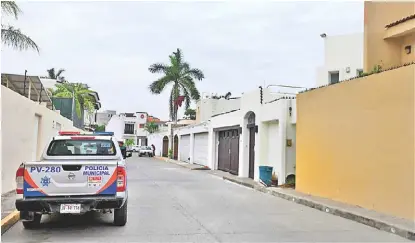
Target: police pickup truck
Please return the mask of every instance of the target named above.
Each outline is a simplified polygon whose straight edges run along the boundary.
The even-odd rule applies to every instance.
[[[16,207],[20,212],[20,217],[25,228],[33,228],[40,224],[42,215],[55,213],[66,214],[83,214],[89,211],[113,212],[113,224],[117,226],[124,226],[127,221],[127,179],[125,159],[131,155],[122,156],[120,148],[112,132],[106,132],[91,134],[80,134],[80,132],[59,132],[58,136],[53,137],[45,149],[40,161],[22,163],[16,173]]]

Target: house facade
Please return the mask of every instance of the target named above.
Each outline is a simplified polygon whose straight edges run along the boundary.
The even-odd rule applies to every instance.
[[[414,147],[414,110],[415,56],[412,49],[415,45],[415,2],[365,2],[364,33],[364,73],[361,77],[310,90],[297,95],[297,119],[296,190],[305,193],[358,206],[396,217],[411,220],[415,220]]]
[[[214,114],[207,118],[199,118],[200,123],[176,128],[171,126],[164,131],[149,135],[149,144],[154,144],[156,148],[156,155],[167,157],[171,142],[173,142],[173,152],[172,157],[181,161],[203,165],[215,170],[222,170],[243,177],[248,177],[259,181],[259,165],[272,166],[274,172],[279,179],[279,184],[284,184],[287,177],[295,175],[295,150],[296,114],[295,91],[291,93],[282,93],[274,92],[270,89],[261,87],[257,90],[243,94],[239,99],[220,100],[218,101],[231,103],[219,108],[215,106],[214,111],[204,111],[201,105],[197,114]],[[173,140],[171,137],[169,128],[173,130]],[[213,105],[204,106],[212,109]],[[217,110],[223,111],[217,114]]]
[[[357,76],[363,72],[363,54],[364,38],[363,33],[355,33],[351,34],[332,36],[323,33],[321,36],[324,42],[324,64],[317,68],[317,75],[316,85],[317,87],[335,83],[347,79]]]
[[[394,3],[388,2],[365,2],[364,9],[364,66],[365,72],[371,71],[375,65],[380,65],[385,69],[398,66],[415,61],[415,11],[414,2],[409,1],[407,2],[398,2]]]
[[[132,139],[136,145],[142,146],[148,145],[147,136],[150,134],[145,130],[145,126],[148,122],[152,122],[156,123],[161,131],[164,126],[164,122],[157,118],[149,115],[145,112],[137,112],[133,113],[128,113],[112,114],[106,126],[106,131],[114,132],[114,136],[119,140],[123,140]]]
[[[138,112],[134,113],[122,113],[115,115],[113,115],[106,126],[106,131],[114,132],[114,136],[119,140],[124,140],[131,139],[138,145],[147,145],[146,140],[147,134],[144,130],[144,126],[147,122],[148,114],[145,112]]]

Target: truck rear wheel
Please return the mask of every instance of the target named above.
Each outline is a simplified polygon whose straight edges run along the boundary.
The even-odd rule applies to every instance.
[[[38,227],[40,225],[42,214],[34,213],[33,214],[33,219],[29,221],[22,221],[23,225],[25,229],[32,229]],[[20,212],[21,218],[23,219],[27,218],[27,215],[33,212]]]
[[[114,210],[114,220],[113,224],[116,226],[125,226],[125,225],[127,221],[127,200],[122,207]]]

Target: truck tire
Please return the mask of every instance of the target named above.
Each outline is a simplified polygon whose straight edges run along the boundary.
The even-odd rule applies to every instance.
[[[113,224],[116,226],[125,226],[125,225],[127,221],[127,200],[122,207],[114,210],[114,219]]]
[[[29,221],[22,221],[23,225],[25,229],[32,229],[38,227],[40,224],[42,216],[42,214],[40,214],[34,213],[33,220]],[[20,212],[21,215],[26,213],[26,214],[29,212]]]

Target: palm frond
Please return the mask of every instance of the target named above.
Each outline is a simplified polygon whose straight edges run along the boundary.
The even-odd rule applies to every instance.
[[[35,42],[29,37],[25,35],[18,29],[14,29],[14,27],[10,26],[3,28],[3,25],[1,31],[1,35],[2,43],[4,44],[20,50],[25,50],[30,49],[28,48],[34,49],[38,52],[39,52],[39,48]]]
[[[185,98],[185,109],[187,110],[190,106],[191,98],[189,92],[186,87],[182,84],[181,86],[183,91],[183,94]]]
[[[18,19],[18,15],[23,12],[21,10],[15,1],[1,1],[1,8],[4,13],[13,15],[16,18],[14,19]]]
[[[192,99],[196,101],[200,99],[200,94],[192,78],[188,76],[185,76],[181,81],[182,83],[188,90]]]
[[[176,52],[173,52],[173,53],[178,64],[181,64],[183,59],[183,55],[181,49],[177,48]]]
[[[194,68],[195,69],[190,69],[186,74],[190,76],[199,80],[199,81],[203,79],[204,79],[204,75],[202,71],[200,69]]]
[[[164,64],[159,63],[155,63],[150,66],[148,70],[152,73],[166,73],[168,69],[168,67]]]
[[[172,80],[169,76],[165,76],[157,80],[150,84],[149,88],[151,93],[155,94],[159,94],[163,91],[167,84],[171,82]]]

